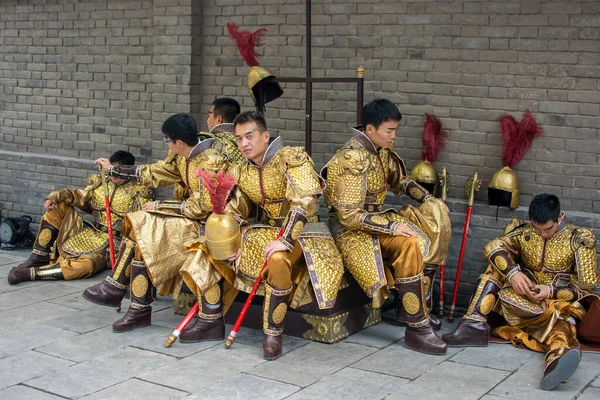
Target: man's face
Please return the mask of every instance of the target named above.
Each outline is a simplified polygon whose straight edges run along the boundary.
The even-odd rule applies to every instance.
[[[123,179],[118,178],[114,177],[110,177],[110,179],[113,184],[118,186],[119,185],[125,182],[125,180]],[[114,162],[110,164],[113,166],[116,167],[122,166],[122,164],[118,162]]]
[[[268,131],[262,132],[259,129],[256,122],[248,122],[248,123],[236,125],[235,132],[236,142],[238,147],[243,154],[245,158],[251,160],[260,165],[262,158],[268,147],[270,135]]]
[[[539,223],[532,220],[531,221],[532,230],[543,238],[546,239],[550,237],[556,233],[558,229],[558,221],[549,220],[544,223]]]
[[[209,109],[208,114],[207,123],[209,131],[215,126],[221,123],[222,123],[222,117],[220,116],[215,116],[214,111],[214,106],[211,106],[210,111]]]
[[[377,128],[370,124],[366,126],[365,133],[369,138],[377,147],[381,147],[386,149],[392,147],[394,143],[394,139],[399,125],[398,121],[388,121],[383,123]]]

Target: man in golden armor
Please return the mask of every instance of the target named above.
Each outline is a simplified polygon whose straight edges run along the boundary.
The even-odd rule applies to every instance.
[[[479,280],[467,311],[454,331],[441,337],[452,347],[475,346],[487,346],[490,330],[487,320],[489,314],[493,311],[503,316],[506,323],[493,329],[493,333],[519,347],[526,346],[534,351],[545,352],[545,365],[541,386],[545,390],[552,390],[574,373],[580,361],[581,355],[578,338],[600,345],[598,299],[592,292],[600,283],[597,273],[596,239],[589,228],[579,228],[567,223],[566,217],[560,211],[559,198],[550,194],[541,194],[534,197],[529,207],[529,224],[514,218],[505,228],[504,235],[488,243],[484,248],[484,257],[491,263]],[[584,305],[593,305],[593,311],[586,312]]]
[[[288,305],[294,307],[311,287],[320,308],[329,308],[334,305],[343,272],[343,264],[332,237],[325,224],[318,222],[318,202],[322,194],[323,182],[316,173],[311,159],[302,147],[284,147],[280,136],[272,140],[263,115],[258,112],[244,112],[234,119],[236,141],[239,148],[248,162],[241,167],[238,184],[226,208],[242,225],[242,247],[231,260],[236,260],[235,288],[248,292],[259,274],[264,261],[268,260],[262,275],[265,282],[264,288],[263,325],[264,334],[263,353],[265,360],[277,359],[282,353],[282,337]]]
[[[8,283],[15,284],[26,281],[43,280],[70,280],[89,277],[110,266],[108,254],[109,242],[107,231],[107,220],[104,192],[100,175],[96,174],[88,177],[88,186],[84,189],[63,189],[51,192],[46,199],[44,205],[46,212],[41,221],[38,235],[33,247],[33,251],[28,260],[11,270],[8,276]],[[111,178],[108,184],[113,232],[116,237],[120,237],[123,218],[127,213],[140,210],[144,204],[152,200],[152,192],[134,181],[116,178]],[[110,164],[116,166],[134,165],[135,158],[131,153],[124,151],[117,151],[109,159]],[[76,210],[79,209],[94,216],[94,223],[84,222]]]
[[[330,211],[330,226],[347,268],[372,301],[373,307],[380,307],[389,295],[388,286],[396,285],[401,301],[396,313],[397,320],[406,323],[405,346],[429,354],[446,354],[447,346],[435,333],[432,328],[434,317],[429,314],[425,305],[424,264],[441,264],[445,262],[451,233],[447,208],[442,201],[433,197],[421,186],[407,176],[405,165],[393,149],[393,143],[401,116],[400,110],[387,99],[377,99],[365,105],[362,112],[363,126],[353,129],[353,136],[334,156],[322,171],[322,175],[327,178],[326,201]],[[406,206],[399,210],[382,210],[388,188],[398,195],[405,194],[421,203],[420,207]]]
[[[176,277],[188,256],[184,246],[187,241],[196,239],[204,235],[203,222],[211,212],[210,198],[199,182],[194,172],[198,168],[213,171],[227,168],[242,157],[232,141],[215,137],[200,141],[196,123],[190,115],[182,113],[169,117],[162,126],[164,141],[169,146],[169,154],[165,160],[152,164],[129,167],[111,167],[104,158],[95,161],[111,176],[133,179],[148,187],[156,188],[178,183],[185,186],[183,193],[191,193],[191,196],[181,201],[177,200],[157,201],[144,205],[144,211],[129,214],[125,220],[123,240],[114,273],[103,282],[84,290],[83,297],[97,304],[115,307],[119,306],[127,290],[127,285],[131,283],[131,304],[126,314],[113,324],[113,332],[123,332],[151,324],[151,305],[155,298],[156,287]]]

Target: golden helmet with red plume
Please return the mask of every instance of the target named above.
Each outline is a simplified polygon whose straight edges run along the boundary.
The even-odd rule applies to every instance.
[[[416,164],[411,171],[410,176],[433,195],[436,193],[439,182],[438,174],[432,164],[436,160],[439,153],[444,145],[444,139],[448,132],[443,130],[441,123],[437,117],[429,114],[425,114],[426,119],[422,136],[422,140],[424,148],[421,157],[421,161]]]
[[[228,195],[236,184],[235,178],[228,173],[222,170],[215,174],[203,169],[197,169],[195,172],[210,195],[213,213],[207,219],[205,225],[205,232],[206,242],[210,255],[217,260],[226,260],[234,256],[237,251],[241,246],[241,232],[238,222],[229,214],[225,213],[225,207]]]
[[[519,124],[513,116],[507,115],[500,117],[500,121],[503,143],[503,161],[504,167],[499,170],[493,175],[488,184],[488,201],[489,205],[503,206],[513,209],[519,207],[520,197],[520,187],[518,177],[513,168],[522,158],[526,151],[530,148],[535,137],[543,135],[543,130],[537,123],[529,110],[526,110],[523,118]]]
[[[266,104],[280,97],[283,93],[283,91],[278,83],[274,81],[275,75],[268,69],[259,65],[258,61],[259,55],[255,48],[263,46],[263,39],[266,29],[259,29],[254,32],[247,30],[239,29],[238,25],[232,22],[228,22],[227,26],[229,34],[229,38],[233,41],[238,49],[243,60],[250,68],[248,75],[247,83],[249,92],[255,103],[259,94],[257,85],[262,82],[264,88],[263,99]]]

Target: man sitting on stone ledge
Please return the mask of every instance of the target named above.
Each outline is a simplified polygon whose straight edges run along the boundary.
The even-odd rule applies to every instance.
[[[484,274],[480,277],[466,313],[453,333],[443,335],[442,339],[451,347],[475,346],[487,346],[490,332],[488,317],[499,313],[504,319],[492,330],[493,334],[511,342],[518,347],[525,346],[533,350],[546,353],[541,389],[552,390],[574,373],[581,359],[579,339],[600,349],[600,299],[591,293],[600,282],[597,270],[596,239],[589,228],[579,228],[567,222],[565,215],[561,214],[559,199],[552,194],[541,194],[534,197],[529,207],[529,224],[514,218],[505,228],[504,235],[488,243],[484,249],[484,256],[490,263]]]
[[[362,112],[362,126],[352,130],[352,137],[333,157],[322,171],[322,175],[327,178],[326,199],[330,214],[330,226],[347,268],[361,287],[372,300],[373,307],[380,307],[389,295],[388,286],[396,286],[401,302],[397,310],[396,319],[407,324],[404,346],[418,351],[430,354],[446,354],[447,346],[432,330],[434,324],[438,330],[442,323],[429,313],[425,304],[423,264],[443,264],[446,259],[451,232],[447,208],[442,201],[433,197],[424,188],[408,177],[404,163],[393,149],[394,139],[402,116],[396,105],[386,99],[377,99],[365,105]],[[406,206],[399,210],[382,210],[388,189],[398,195],[405,194],[421,203],[420,207]]]
[[[89,277],[110,266],[107,252],[109,247],[105,202],[105,197],[100,175],[96,174],[88,177],[88,186],[84,189],[63,189],[51,192],[46,199],[44,205],[46,212],[42,219],[37,237],[33,247],[33,251],[28,260],[11,270],[8,276],[8,283],[13,284],[32,280],[70,280]],[[134,181],[112,177],[108,183],[113,231],[117,239],[120,237],[123,218],[129,212],[141,210],[142,206],[152,200],[152,192]],[[108,160],[111,165],[118,166],[134,165],[136,159],[131,153],[124,151],[117,151]],[[94,214],[95,220],[93,224],[83,222],[76,209]]]

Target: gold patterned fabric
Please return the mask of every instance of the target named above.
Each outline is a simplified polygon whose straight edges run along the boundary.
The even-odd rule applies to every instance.
[[[343,272],[341,256],[326,225],[322,223],[315,223],[318,219],[317,211],[318,201],[322,193],[323,182],[314,170],[312,161],[304,149],[296,147],[283,147],[280,138],[276,138],[270,145],[265,154],[261,166],[249,162],[242,166],[238,185],[227,208],[243,224],[250,220],[253,224],[243,227],[242,255],[236,264],[237,277],[236,286],[239,290],[248,291],[264,263],[264,249],[268,243],[276,239],[280,227],[284,227],[284,234],[280,240],[291,251],[296,241],[300,244],[315,298],[321,308],[329,308],[334,305]],[[299,297],[306,293],[301,290],[295,290]],[[293,299],[291,304],[300,304]]]
[[[373,298],[373,307],[379,307],[383,299],[388,295],[385,287],[387,282],[378,235],[383,234],[392,235],[399,224],[406,224],[416,232],[425,264],[445,264],[451,233],[450,221],[446,207],[441,200],[428,196],[427,191],[407,176],[405,167],[403,162],[393,149],[379,149],[360,131],[353,129],[353,136],[333,157],[322,170],[322,175],[327,181],[325,196],[329,212],[330,227],[343,258],[344,264],[367,294]],[[388,189],[399,195],[405,194],[423,203],[418,207],[406,206],[399,210],[382,210]]]

